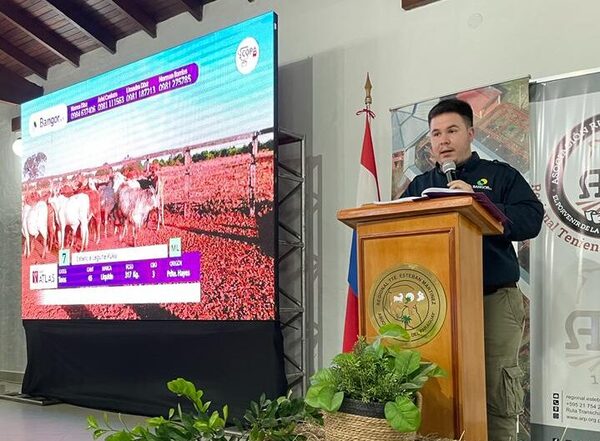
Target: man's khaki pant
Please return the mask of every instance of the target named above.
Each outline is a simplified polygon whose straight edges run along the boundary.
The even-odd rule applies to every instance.
[[[518,364],[518,357],[521,341],[525,316],[522,292],[517,288],[501,288],[493,294],[484,296],[484,315],[485,351],[487,408],[488,426],[488,441],[516,441],[517,431],[517,416],[523,412],[523,400],[524,396],[521,380],[523,373]]]

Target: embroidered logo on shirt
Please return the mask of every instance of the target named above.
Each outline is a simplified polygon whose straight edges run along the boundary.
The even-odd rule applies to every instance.
[[[480,178],[476,183],[476,184],[472,186],[474,188],[472,189],[487,190],[491,191],[492,189],[488,184],[489,182],[487,178]]]

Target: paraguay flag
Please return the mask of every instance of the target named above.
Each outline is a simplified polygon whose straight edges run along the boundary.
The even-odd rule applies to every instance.
[[[380,200],[380,194],[370,124],[370,120],[375,116],[373,112],[368,109],[363,109],[356,114],[364,113],[366,118],[365,130],[363,140],[358,183],[357,196],[357,206],[367,203]],[[343,352],[350,352],[357,339],[359,333],[358,324],[358,294],[357,247],[356,231],[353,232],[350,256],[348,279],[349,284],[347,298],[343,346]]]

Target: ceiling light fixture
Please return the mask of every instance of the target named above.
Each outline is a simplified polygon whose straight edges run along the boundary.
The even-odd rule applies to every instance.
[[[15,155],[19,156],[20,158],[22,155],[22,140],[20,136],[14,140],[14,141],[12,145],[12,149]]]

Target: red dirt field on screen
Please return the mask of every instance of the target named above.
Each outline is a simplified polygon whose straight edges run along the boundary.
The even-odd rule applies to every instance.
[[[197,303],[134,304],[49,306],[40,304],[39,292],[29,290],[30,264],[57,263],[59,250],[56,242],[42,259],[42,237],[32,238],[31,255],[23,258],[22,273],[22,319],[120,319],[271,320],[275,318],[274,197],[274,171],[273,150],[266,149],[260,151],[254,163],[249,153],[240,153],[229,156],[187,160],[175,165],[156,162],[154,173],[163,184],[164,225],[157,229],[159,219],[157,209],[151,212],[146,223],[137,233],[136,246],[168,244],[170,238],[181,238],[182,252],[201,251],[201,301]],[[109,219],[106,238],[101,223],[99,244],[95,242],[96,234],[95,220],[90,221],[89,244],[85,251],[116,249],[134,246],[131,232],[121,240],[114,230],[115,221]],[[34,200],[46,200],[57,184],[50,179],[39,178],[24,184],[23,193],[24,204]],[[88,179],[84,176],[73,176],[72,183],[62,178],[62,191],[70,186],[76,187]],[[107,174],[91,171],[87,176],[97,176],[99,186],[107,185]],[[79,231],[75,236],[72,253],[80,251],[81,239]],[[67,231],[65,249],[71,239]],[[173,289],[167,285],[163,285],[165,290]]]

